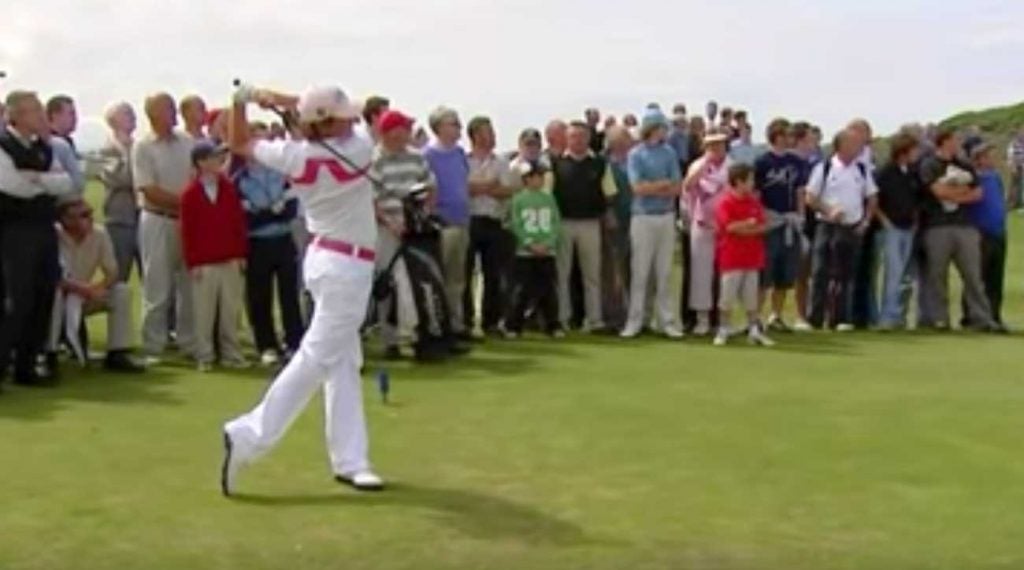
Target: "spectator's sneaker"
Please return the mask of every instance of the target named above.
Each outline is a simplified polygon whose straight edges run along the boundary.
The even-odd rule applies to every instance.
[[[898,323],[892,322],[886,322],[882,321],[877,325],[876,330],[880,332],[892,332],[900,330],[906,327]]]
[[[243,358],[237,359],[226,359],[221,362],[222,366],[228,369],[235,370],[247,370],[252,367],[252,363],[247,360]]]
[[[104,361],[104,367],[107,371],[119,373],[140,373],[146,371],[144,367],[132,360],[127,351],[111,351],[106,357]]]
[[[1004,325],[1000,323],[991,323],[977,328],[976,330],[980,332],[992,334],[1010,334],[1010,330]]]
[[[383,359],[387,361],[397,361],[402,359],[403,357],[401,350],[399,346],[392,345],[385,348]]]
[[[275,366],[279,363],[279,357],[277,351],[271,349],[263,352],[260,358],[260,362],[263,367],[268,368]]]
[[[675,326],[668,326],[664,328],[663,334],[668,338],[674,340],[679,340],[685,338],[685,334],[679,327]]]
[[[768,330],[781,333],[790,333],[794,331],[782,318],[777,315],[772,315],[769,319],[767,326]]]
[[[505,331],[503,335],[505,339],[510,341],[519,340],[521,337],[521,333],[514,331]]]
[[[841,323],[836,326],[836,331],[842,333],[849,332],[853,332],[855,329],[855,325],[848,323]]]
[[[563,328],[556,328],[549,333],[549,337],[556,339],[562,339],[566,338],[566,334]]]
[[[163,365],[163,361],[160,357],[151,355],[145,357],[143,361],[143,366],[147,368],[155,367]]]
[[[628,323],[624,329],[621,332],[619,336],[624,339],[633,339],[639,336],[641,332],[641,327],[629,324]]]
[[[699,322],[694,328],[692,332],[693,335],[700,337],[708,336],[711,331],[710,325],[706,322]]]
[[[604,325],[598,325],[592,326],[588,324],[584,324],[580,329],[580,333],[587,335],[597,335],[601,334],[605,332]]]
[[[452,356],[463,356],[472,352],[472,345],[455,340],[454,340],[446,346],[448,354]]]
[[[727,345],[729,340],[730,334],[729,330],[726,328],[720,328],[715,337],[713,342],[713,346],[719,347]]]
[[[752,326],[748,335],[749,342],[753,345],[767,347],[771,347],[775,345],[775,342],[765,335],[760,326]]]
[[[335,480],[340,483],[348,485],[359,491],[367,491],[371,492],[380,491],[384,489],[384,483],[382,479],[371,471],[366,470],[348,474],[340,474],[335,476]]]
[[[197,371],[204,374],[212,372],[214,369],[213,363],[209,362],[199,362],[197,366]]]
[[[809,332],[813,331],[812,325],[804,319],[798,318],[794,323],[792,327],[794,331],[799,332]]]

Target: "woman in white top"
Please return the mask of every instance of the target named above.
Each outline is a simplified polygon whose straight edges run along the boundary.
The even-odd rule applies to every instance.
[[[328,450],[335,478],[360,490],[381,490],[384,482],[371,470],[360,383],[362,356],[359,330],[365,316],[372,285],[377,232],[371,180],[366,176],[372,160],[372,142],[352,132],[360,110],[339,87],[312,88],[299,97],[241,86],[236,93],[229,138],[233,153],[251,158],[290,177],[293,190],[303,206],[312,241],[305,258],[303,272],[305,283],[315,302],[313,319],[295,356],[276,378],[256,408],[224,425],[225,460],[222,469],[222,492],[231,495],[238,470],[272,449],[318,389],[324,385]],[[252,101],[268,108],[285,109],[296,112],[303,140],[249,141],[247,133],[246,104]]]

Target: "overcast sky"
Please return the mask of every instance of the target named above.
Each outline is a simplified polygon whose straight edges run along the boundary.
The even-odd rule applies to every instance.
[[[97,120],[107,103],[123,98],[137,104],[149,92],[163,88],[177,95],[197,92],[218,103],[228,99],[232,77],[296,92],[311,83],[338,83],[358,97],[382,92],[398,107],[423,118],[437,104],[451,104],[466,116],[484,112],[495,119],[501,141],[509,143],[522,126],[541,126],[549,117],[578,117],[589,104],[611,113],[640,112],[647,102],[684,102],[697,111],[710,98],[751,111],[757,132],[774,115],[810,119],[830,132],[852,116],[866,116],[884,133],[906,121],[938,119],[960,110],[1010,103],[1024,98],[1024,0],[717,0],[324,0],[240,0],[7,0],[0,26],[0,67],[9,73],[0,91],[26,86],[47,95],[62,91],[74,96],[85,119],[78,138],[85,146],[103,136]]]

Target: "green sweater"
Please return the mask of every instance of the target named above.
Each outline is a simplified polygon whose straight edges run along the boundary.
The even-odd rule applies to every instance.
[[[561,229],[561,222],[557,204],[552,194],[539,190],[523,189],[513,197],[511,205],[512,228],[517,240],[517,256],[528,256],[535,255],[528,249],[530,245],[541,244],[546,246],[550,255],[555,255],[559,240]]]

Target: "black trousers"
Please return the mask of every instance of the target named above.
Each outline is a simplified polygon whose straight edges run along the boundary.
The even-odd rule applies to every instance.
[[[275,329],[273,292],[276,287],[284,334],[284,342],[288,349],[294,351],[298,349],[304,332],[304,328],[300,305],[298,274],[298,255],[291,235],[263,238],[251,238],[246,274],[246,288],[248,316],[253,329],[256,346],[261,353],[268,350],[279,350],[281,346]]]
[[[559,310],[557,290],[557,272],[555,258],[551,256],[539,257],[530,257],[520,256],[515,259],[516,277],[511,296],[511,310],[506,317],[506,328],[511,332],[522,332],[525,313],[531,307],[537,307],[541,313],[547,332],[553,332],[559,328]]]
[[[852,226],[848,226],[819,222],[816,228],[812,252],[812,278],[809,323],[816,328],[820,328],[826,324],[826,314],[830,317],[829,324],[833,326],[846,323],[851,325],[854,281],[860,257],[861,238]]]
[[[463,301],[466,329],[471,330],[476,321],[473,286],[472,279],[478,255],[480,259],[483,278],[483,291],[481,325],[485,331],[497,330],[506,309],[506,292],[510,281],[509,268],[514,246],[514,239],[511,233],[504,228],[498,219],[480,216],[473,216],[470,223],[470,241],[466,268],[467,278]]]
[[[880,228],[876,224],[872,224],[861,240],[860,253],[858,257],[853,289],[852,312],[852,323],[859,328],[867,328],[875,324],[878,318],[878,295],[876,285],[877,281],[878,255],[876,244],[876,236]]]
[[[56,290],[60,277],[57,235],[51,222],[8,222],[0,226],[0,264],[4,278],[3,286],[4,315],[0,329],[0,375],[7,373],[13,354],[15,379],[29,379],[33,375],[37,357],[42,352],[49,332],[51,316]]]
[[[1003,323],[1001,312],[1003,302],[1006,260],[1008,248],[1006,236],[988,235],[981,233],[981,271],[986,295],[991,307],[993,318],[997,323]],[[969,313],[966,302],[962,300],[962,315],[966,317]]]

